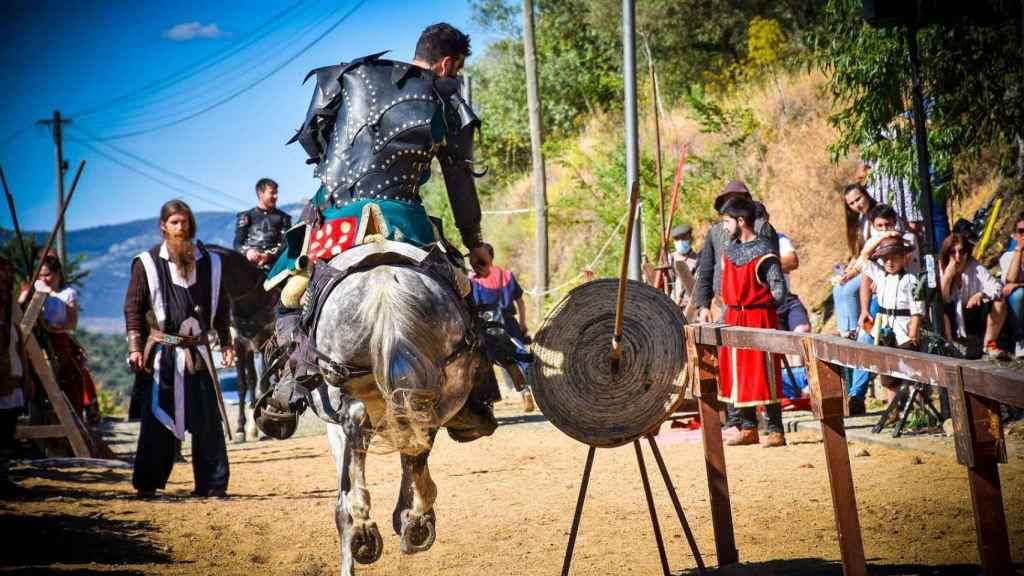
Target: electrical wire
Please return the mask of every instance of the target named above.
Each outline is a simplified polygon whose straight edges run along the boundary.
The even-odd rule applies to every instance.
[[[209,55],[179,69],[169,75],[108,101],[71,113],[72,117],[84,117],[112,107],[137,97],[145,97],[147,91],[158,91],[169,88],[212,67],[244,49],[265,38],[263,31],[272,24],[280,25],[290,19],[288,14],[311,0],[298,0],[260,24],[254,29],[223,50]]]
[[[126,138],[141,135],[175,126],[197,117],[219,107],[224,104],[245,93],[265,81],[302,55],[334,30],[355,13],[368,0],[359,0],[351,9],[324,31],[294,54],[255,81],[210,105],[184,117],[149,128],[126,132],[104,135],[93,140],[103,141]]]
[[[162,180],[135,167],[105,152],[88,142],[82,141],[78,141],[79,144],[87,148],[93,152],[116,164],[145,178],[180,194],[194,198],[233,212],[237,210],[238,206],[230,206],[213,199],[199,195]]]
[[[112,120],[109,125],[123,130],[143,127],[144,124],[157,124],[191,113],[205,105],[203,101],[219,97],[233,88],[221,78],[226,76],[235,81],[244,80],[249,72],[253,77],[259,73],[258,65],[268,62],[271,56],[278,54],[286,47],[297,43],[311,31],[316,29],[340,10],[340,8],[327,12],[317,19],[259,51],[255,51],[243,59],[232,63],[229,70],[209,78],[205,78],[196,86],[184,89],[180,92],[150,101],[143,101],[112,111]],[[157,114],[154,109],[158,109],[162,114]]]
[[[101,142],[104,146],[155,170],[168,176],[179,179],[192,185],[222,196],[233,201],[245,204],[251,200],[241,198],[230,193],[208,185],[163,167],[134,153],[108,142]],[[94,139],[92,135],[77,125],[70,125],[73,130],[87,136],[90,140]],[[86,141],[79,138],[66,138],[70,142],[81,143],[85,145]]]

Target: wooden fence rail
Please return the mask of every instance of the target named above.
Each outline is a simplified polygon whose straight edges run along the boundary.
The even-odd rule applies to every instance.
[[[699,401],[715,543],[720,564],[730,564],[739,561],[733,527],[719,411],[718,348],[724,346],[803,356],[807,369],[812,411],[820,422],[844,575],[861,576],[867,573],[844,423],[847,403],[841,370],[848,367],[945,388],[949,393],[957,461],[967,468],[980,560],[984,574],[992,576],[1012,573],[1009,539],[997,464],[1006,462],[1004,436],[999,414],[999,402],[1024,408],[1024,373],[979,361],[968,361],[859,343],[836,337],[727,326],[719,324],[686,325],[685,331],[693,394]]]

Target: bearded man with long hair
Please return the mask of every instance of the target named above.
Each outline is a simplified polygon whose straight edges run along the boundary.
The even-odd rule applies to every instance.
[[[233,364],[234,354],[229,327],[229,301],[221,286],[221,264],[218,256],[195,241],[196,222],[190,207],[181,200],[171,200],[161,207],[160,226],[163,242],[134,257],[124,308],[129,349],[128,363],[136,375],[136,389],[140,391],[141,426],[133,473],[133,484],[140,498],[149,498],[165,486],[186,431],[192,434],[192,458],[196,496],[225,496],[230,473],[214,381],[214,365],[209,353],[208,334],[215,329],[221,344],[223,367]]]

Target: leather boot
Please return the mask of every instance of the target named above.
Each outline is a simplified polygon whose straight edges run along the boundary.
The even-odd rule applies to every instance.
[[[484,437],[492,435],[496,429],[498,424],[493,414],[492,405],[485,403],[467,402],[459,412],[444,425],[451,439],[462,443],[469,442]]]
[[[535,405],[532,393],[528,390],[523,393],[522,399],[523,401],[523,409],[524,413],[532,413],[535,409]]]
[[[741,429],[740,434],[726,442],[726,446],[736,446],[755,445],[759,443],[759,438],[758,431],[755,427],[750,429]]]
[[[784,432],[770,432],[766,441],[763,445],[764,448],[769,448],[786,446],[787,444]]]

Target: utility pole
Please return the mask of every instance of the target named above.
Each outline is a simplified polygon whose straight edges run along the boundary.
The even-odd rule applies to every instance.
[[[637,119],[635,36],[635,0],[623,0],[623,54],[624,88],[625,138],[626,150],[626,191],[628,199],[639,178],[639,149]],[[629,279],[641,281],[641,264],[642,210],[638,210],[631,240],[628,247],[629,255]]]
[[[535,216],[536,254],[535,270],[537,298],[537,316],[542,318],[545,296],[548,286],[548,240],[545,162],[542,150],[543,136],[541,105],[539,94],[535,47],[534,28],[533,0],[523,0],[524,42],[524,54],[527,86],[528,108],[531,140],[533,179],[533,189]]]
[[[52,119],[38,120],[37,124],[52,126],[55,145],[56,167],[57,212],[60,217],[64,201],[64,174],[67,169],[67,164],[63,157],[62,126],[71,123],[70,119],[62,118],[59,110],[55,110]],[[63,219],[61,222],[55,240],[57,252],[62,265],[66,264],[66,248]],[[45,257],[45,254],[40,256]]]

